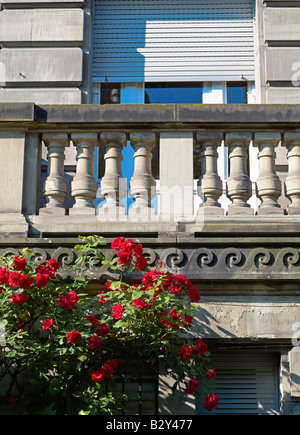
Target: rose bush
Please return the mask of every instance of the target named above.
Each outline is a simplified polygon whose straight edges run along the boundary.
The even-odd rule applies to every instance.
[[[116,255],[111,262],[102,260],[100,249],[105,242],[103,238],[97,236],[81,237],[83,243],[75,246],[79,256],[71,269],[73,278],[63,281],[57,278],[60,264],[52,259],[41,265],[31,261],[33,253],[26,249],[19,257],[3,257],[0,269],[0,319],[5,328],[5,342],[0,349],[0,404],[14,403],[17,414],[52,414],[56,415],[95,414],[114,414],[126,409],[127,396],[118,392],[115,385],[125,369],[131,368],[134,374],[135,366],[144,367],[156,364],[159,358],[164,358],[170,378],[174,380],[173,389],[182,388],[185,393],[204,397],[204,407],[210,410],[218,405],[218,396],[212,394],[215,371],[211,368],[207,346],[201,338],[194,339],[191,333],[194,303],[200,302],[199,290],[183,274],[174,275],[158,266],[150,270],[141,244],[118,237],[110,244]],[[88,293],[89,268],[100,259],[117,278],[106,282],[95,296]],[[141,282],[130,282],[130,274],[135,268],[145,273]]]

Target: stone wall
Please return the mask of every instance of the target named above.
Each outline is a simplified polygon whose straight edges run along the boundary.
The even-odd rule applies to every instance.
[[[1,3],[0,20],[0,36],[1,46],[0,55],[1,75],[0,102],[34,102],[38,104],[79,104],[84,102],[88,89],[88,72],[86,56],[88,56],[90,39],[89,34],[89,1],[66,0],[58,2],[52,0],[34,1],[8,0]]]
[[[257,96],[257,102],[270,104],[277,103],[285,103],[294,104],[300,102],[300,35],[299,31],[300,11],[300,1],[263,0],[256,0],[256,39],[257,43],[256,52],[256,60],[257,78],[256,82]]]

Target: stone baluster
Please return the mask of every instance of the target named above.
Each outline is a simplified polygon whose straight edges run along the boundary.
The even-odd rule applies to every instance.
[[[254,146],[258,147],[259,152],[258,155],[260,169],[257,181],[257,193],[262,202],[259,207],[257,213],[260,215],[284,214],[284,210],[280,206],[277,201],[281,193],[281,182],[275,171],[275,159],[276,155],[275,148],[279,143],[281,139],[280,133],[265,132],[267,133],[255,133],[254,138]]]
[[[285,184],[286,196],[290,199],[291,203],[288,207],[288,215],[300,215],[300,133],[288,132],[284,134],[284,144],[287,149],[288,167],[288,175],[286,179]]]
[[[73,208],[69,210],[69,214],[95,214],[95,208],[92,202],[96,199],[97,183],[93,175],[94,149],[98,142],[97,133],[71,133],[71,139],[77,151],[76,159],[77,163],[76,171],[76,175],[73,180],[72,185],[72,195],[75,200]]]
[[[156,183],[152,175],[151,163],[152,161],[152,150],[156,143],[156,135],[152,132],[132,132],[130,135],[130,139],[131,145],[134,150],[134,173],[130,182],[130,196],[135,200],[129,211],[129,215],[132,216],[150,217],[155,215],[155,210],[153,206],[151,206],[151,201],[154,197],[156,193]]]
[[[243,215],[241,214],[253,215],[254,211],[246,201],[250,199],[252,186],[247,169],[247,151],[252,137],[251,133],[237,132],[235,133],[227,133],[225,137],[225,146],[227,146],[229,151],[230,171],[230,175],[227,181],[227,192],[228,196],[232,202],[229,206],[228,211],[228,215]]]
[[[222,181],[217,172],[218,148],[222,142],[222,133],[216,132],[198,132],[196,138],[197,142],[201,148],[201,162],[202,172],[198,182],[198,194],[203,200],[203,207],[198,208],[198,215],[203,213],[206,215],[219,216],[224,215],[224,211],[218,201],[219,198],[222,194]]]
[[[63,203],[67,195],[67,183],[64,176],[65,147],[69,147],[69,139],[67,133],[46,133],[48,134],[43,134],[42,139],[46,146],[48,151],[47,157],[48,161],[48,171],[46,180],[43,187],[43,194],[47,201],[46,207],[40,209],[40,214],[48,213],[65,214],[65,206]]]
[[[122,153],[123,147],[125,147],[127,142],[125,133],[113,132],[115,133],[101,133],[100,138],[100,143],[105,149],[104,159],[105,163],[105,173],[101,183],[101,196],[105,198],[105,203],[99,210],[99,215],[107,215],[109,219],[118,218],[125,214],[125,207],[119,202],[127,195],[127,188],[126,181],[123,177],[122,172],[122,163],[123,157]]]

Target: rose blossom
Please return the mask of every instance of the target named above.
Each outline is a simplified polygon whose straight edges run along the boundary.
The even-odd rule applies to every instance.
[[[189,394],[193,394],[196,390],[199,384],[199,380],[194,377],[192,377],[189,382],[187,388],[185,389],[185,393]]]
[[[91,379],[92,377],[93,382],[101,382],[106,378],[110,378],[117,367],[118,366],[118,362],[117,359],[113,359],[113,360],[106,362],[100,370],[90,373]]]
[[[201,338],[200,338],[196,340],[196,342],[195,349],[194,349],[197,354],[202,356],[203,355],[206,353],[207,349],[207,344],[205,344]]]
[[[9,273],[6,268],[6,267],[1,268],[0,266],[0,284],[2,285],[8,282]]]
[[[33,283],[33,281],[31,277],[30,276],[23,273],[20,277],[19,280],[19,284],[20,288],[25,289],[30,289],[30,288]]]
[[[192,358],[193,350],[194,350],[193,347],[185,345],[184,344],[179,352],[179,355],[185,360],[190,359]]]
[[[195,286],[191,286],[188,291],[188,295],[190,298],[191,302],[199,302],[200,298],[200,294],[197,287]]]
[[[10,297],[11,299],[10,304],[18,305],[22,305],[26,303],[27,301],[27,296],[25,292],[24,292],[20,294],[14,294],[11,296]]]
[[[16,270],[21,271],[25,271],[27,263],[25,258],[20,258],[16,256],[14,257],[13,268]]]
[[[88,341],[88,345],[91,350],[95,350],[100,348],[101,346],[101,338],[97,336],[91,336]]]
[[[138,299],[133,300],[133,305],[137,308],[143,310],[151,308],[151,307],[147,302],[140,298],[136,298]]]
[[[10,287],[18,287],[20,283],[20,279],[21,275],[19,272],[8,272],[8,278],[7,282]]]
[[[185,325],[187,328],[192,326],[193,316],[187,315],[185,315],[183,319],[183,321],[185,324]]]
[[[53,324],[54,324],[53,319],[45,319],[43,323],[43,330],[47,331],[47,333]]]
[[[114,305],[112,309],[113,313],[112,315],[114,320],[120,320],[122,317],[123,310],[123,306],[120,304],[116,304],[118,305]]]
[[[141,271],[142,271],[148,267],[148,262],[146,258],[142,256],[141,256],[136,259],[135,267]]]
[[[209,393],[205,398],[203,407],[210,411],[214,408],[216,407],[216,409],[218,404],[219,398],[217,394],[215,394]]]
[[[112,241],[111,246],[113,250],[119,250],[121,247],[121,245],[124,241],[125,240],[124,237],[119,237],[117,238],[116,238]]]
[[[65,296],[60,297],[59,302],[58,302],[61,307],[68,310],[73,309],[74,309],[79,299],[75,291],[71,291]]]
[[[38,273],[36,277],[35,276],[36,285],[38,288],[42,288],[46,286],[48,283],[50,278],[48,274],[42,274]]]
[[[110,331],[110,326],[105,323],[101,323],[103,324],[100,324],[99,328],[97,328],[96,333],[97,335],[105,337]]]
[[[86,319],[91,322],[91,324],[90,328],[91,328],[95,327],[98,323],[98,320],[96,316],[95,315],[93,316],[86,316]]]
[[[210,369],[206,374],[206,378],[209,379],[215,378],[216,376],[216,374],[215,369]]]
[[[74,345],[78,344],[78,343],[81,339],[81,333],[78,331],[73,330],[73,331],[69,333],[67,337],[67,341]]]

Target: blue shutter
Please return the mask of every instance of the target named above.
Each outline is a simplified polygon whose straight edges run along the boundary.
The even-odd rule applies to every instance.
[[[106,80],[111,82],[166,81],[225,81],[240,80],[242,75],[249,80],[254,80],[254,42],[253,19],[253,0],[215,0],[203,0],[95,0],[93,58],[93,82],[102,82]]]

